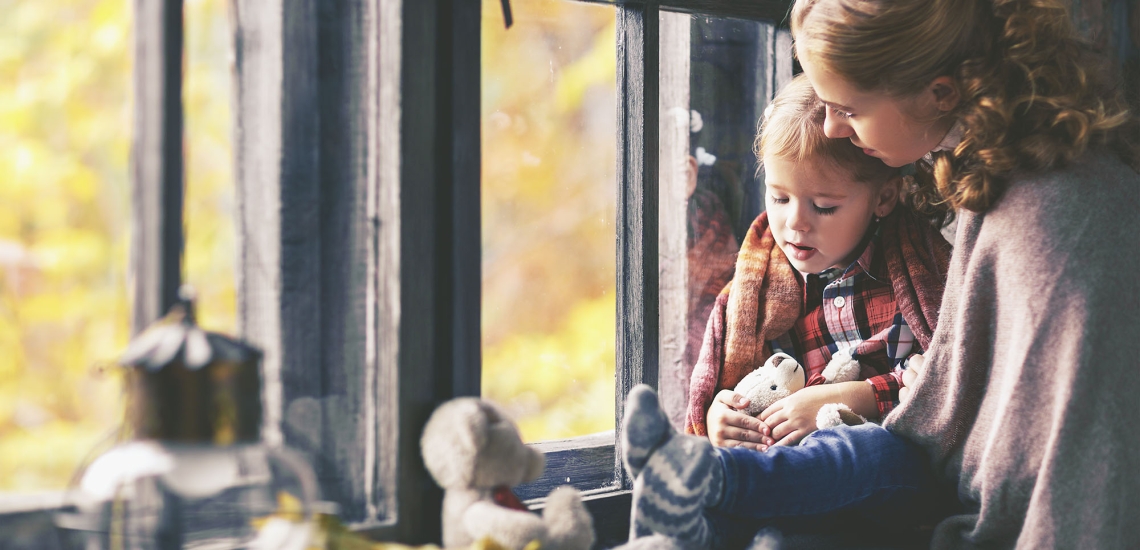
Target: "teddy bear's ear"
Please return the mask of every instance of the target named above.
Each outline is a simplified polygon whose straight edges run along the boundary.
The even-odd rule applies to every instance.
[[[778,365],[785,360],[795,360],[785,353],[781,352],[776,352],[769,357],[765,362],[763,366],[768,367],[774,368]]]
[[[471,485],[475,471],[474,461],[479,451],[486,443],[488,426],[495,411],[477,398],[464,397],[451,400],[439,406],[433,413],[425,426],[421,439],[421,453],[426,467],[438,484],[444,488]]]

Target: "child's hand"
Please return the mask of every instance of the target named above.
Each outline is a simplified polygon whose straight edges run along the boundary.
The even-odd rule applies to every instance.
[[[908,359],[907,364],[907,368],[902,375],[902,386],[899,390],[899,398],[900,404],[905,403],[910,400],[913,385],[916,383],[924,368],[924,357],[919,354],[915,354]]]
[[[770,428],[756,418],[739,411],[734,407],[745,407],[748,403],[747,398],[728,389],[719,392],[710,407],[707,417],[707,426],[710,440],[714,445],[722,447],[742,447],[758,450],[765,450],[772,440],[767,437]]]
[[[843,402],[843,396],[835,385],[808,386],[801,390],[775,402],[761,413],[760,418],[770,429],[771,436],[775,441],[774,445],[794,445],[808,435],[817,430],[817,414],[822,406],[829,403]]]
[[[831,403],[842,403],[850,407],[853,412],[869,419],[877,418],[878,411],[872,386],[864,381],[845,382],[805,387],[801,390],[772,404],[759,417],[770,429],[771,438],[776,440],[775,445],[794,445],[808,435],[817,430],[817,415],[823,405]]]

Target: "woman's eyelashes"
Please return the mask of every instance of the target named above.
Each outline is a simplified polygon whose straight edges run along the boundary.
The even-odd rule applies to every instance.
[[[832,112],[837,116],[846,119],[851,118],[855,115],[850,112],[844,111],[831,107]]]

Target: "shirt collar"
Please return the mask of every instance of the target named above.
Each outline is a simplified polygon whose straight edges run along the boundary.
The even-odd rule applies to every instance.
[[[961,121],[956,121],[938,145],[924,156],[924,159],[931,163],[933,162],[933,153],[944,151],[953,151],[959,145],[962,140],[964,128]]]

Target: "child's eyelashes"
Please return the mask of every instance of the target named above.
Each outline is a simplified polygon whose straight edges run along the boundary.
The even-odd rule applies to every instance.
[[[831,109],[833,113],[837,116],[845,119],[851,118],[855,115],[849,112],[843,111],[832,107]]]
[[[839,206],[821,207],[812,203],[812,207],[815,212],[820,215],[833,215],[837,210]],[[786,204],[789,202],[789,198],[785,197],[769,197],[773,204]]]

